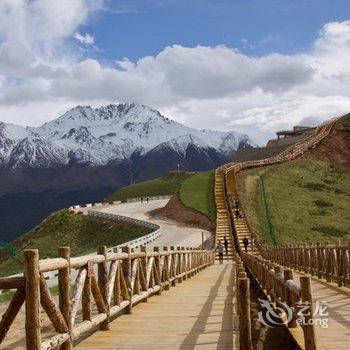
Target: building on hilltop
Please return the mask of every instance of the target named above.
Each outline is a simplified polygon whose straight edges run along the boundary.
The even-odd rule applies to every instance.
[[[241,162],[248,161],[259,160],[267,158],[272,157],[278,154],[288,147],[298,142],[303,140],[315,131],[316,127],[298,126],[294,126],[292,130],[282,130],[276,132],[277,138],[275,139],[271,139],[267,142],[266,147],[261,147],[245,149],[240,149],[234,152],[232,158],[233,162]]]
[[[276,133],[277,137],[276,139],[272,139],[268,141],[266,147],[271,148],[269,147],[285,146],[289,146],[301,141],[314,132],[315,128],[316,127],[298,126],[294,126],[292,130],[287,130],[277,131]]]

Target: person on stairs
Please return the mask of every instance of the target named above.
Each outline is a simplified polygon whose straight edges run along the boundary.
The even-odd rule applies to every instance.
[[[224,250],[224,246],[221,242],[219,239],[218,244],[216,248],[216,252],[217,250],[219,254],[219,263],[222,264],[223,264],[223,258]]]
[[[249,242],[247,237],[244,237],[243,239],[243,243],[245,250],[246,253],[247,251],[247,250]]]
[[[250,240],[252,252],[254,251],[254,246],[255,244],[254,237],[255,236],[251,235],[251,239]]]
[[[228,242],[226,236],[224,236],[224,244],[226,252],[226,255],[228,255]]]
[[[240,213],[239,209],[236,209],[235,211],[235,215],[236,219],[240,218]]]

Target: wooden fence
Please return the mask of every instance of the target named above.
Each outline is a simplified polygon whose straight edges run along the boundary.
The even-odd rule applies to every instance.
[[[283,269],[280,265],[274,264],[262,258],[245,253],[242,253],[242,260],[262,289],[274,308],[279,308],[284,310],[289,317],[285,321],[289,329],[296,329],[290,333],[295,334],[301,329],[303,333],[305,350],[316,350],[316,340],[313,319],[313,305],[312,301],[310,275],[300,276],[299,286],[293,278],[293,273],[291,269]],[[297,325],[300,320],[300,326]]]
[[[314,245],[295,245],[272,247],[264,246],[261,251],[263,257],[284,266],[308,273],[317,277],[325,279],[329,282],[334,282],[338,284],[338,286],[350,286],[350,245],[341,245],[340,242],[336,245],[322,244],[318,243]]]
[[[292,317],[288,324],[289,330],[298,329],[297,324],[298,311],[307,304],[310,315],[302,315],[305,321],[302,327],[305,349],[310,350],[316,349],[315,333],[313,323],[309,322],[312,316],[312,301],[310,276],[300,276],[300,287],[293,279],[292,270],[288,269],[283,270],[281,266],[266,260],[259,256],[259,252],[266,258],[285,266],[296,268],[332,280],[338,281],[338,285],[349,282],[349,247],[341,246],[334,247],[330,246],[323,247],[319,246],[312,248],[306,246],[294,248],[273,248],[264,246],[250,226],[247,220],[245,220],[247,230],[246,234],[255,236],[255,247],[259,249],[254,255],[245,253],[241,248],[238,235],[240,228],[233,223],[236,245],[238,251],[245,266],[256,280],[275,307],[284,308],[293,312]],[[308,150],[313,148],[329,134],[337,120],[342,117],[338,117],[319,126],[313,134],[301,141],[291,146],[276,156],[260,160],[225,164],[216,170],[216,180],[220,183],[225,182],[225,195],[226,207],[222,204],[222,209],[226,209],[232,219],[235,210],[240,203],[236,187],[236,174],[242,170],[276,164],[294,159]],[[240,320],[240,330],[244,329],[245,334],[249,337],[248,330],[250,330],[250,317],[247,307],[243,310],[238,307],[238,313]],[[242,274],[241,279],[237,277],[238,299],[241,295],[249,294],[249,285]],[[243,344],[245,339],[242,333],[240,339]]]
[[[192,276],[201,270],[214,263],[214,251],[180,247],[164,247],[162,251],[156,246],[153,252],[147,252],[144,246],[138,252],[134,252],[127,246],[123,248],[121,253],[108,253],[106,246],[100,246],[96,255],[81,257],[70,257],[70,247],[59,248],[59,258],[39,261],[39,255],[37,250],[24,250],[24,277],[0,278],[0,289],[17,289],[0,323],[0,344],[4,339],[22,305],[25,304],[26,348],[32,350],[54,349],[59,347],[63,350],[71,349],[74,343],[88,334],[98,329],[107,331],[111,320],[123,312],[130,313],[136,304],[155,294],[161,294],[163,289],[167,290],[172,286]],[[44,272],[58,270],[58,302],[51,292],[43,275]],[[54,335],[48,337],[44,335],[40,314],[41,306],[48,317],[55,331]],[[78,269],[78,274],[74,282],[71,277],[73,269]]]
[[[315,132],[309,136],[305,139],[289,147],[285,150],[277,155],[276,156],[260,160],[243,162],[235,163],[230,163],[223,165],[220,169],[224,170],[225,174],[226,174],[232,171],[236,172],[246,169],[275,164],[291,160],[303,154],[308,150],[313,148],[321,141],[328,136],[334,125],[342,116],[340,116],[328,121],[323,124],[318,126]]]

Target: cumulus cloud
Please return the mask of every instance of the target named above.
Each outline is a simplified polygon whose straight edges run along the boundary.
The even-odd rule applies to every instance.
[[[53,118],[65,109],[75,104],[88,104],[97,105],[111,102],[132,101],[147,104],[160,109],[164,114],[192,126],[227,130],[234,129],[251,134],[262,141],[272,134],[276,128],[285,128],[305,120],[311,123],[350,110],[350,68],[347,61],[350,54],[350,21],[326,23],[322,28],[310,51],[293,55],[283,55],[276,53],[260,57],[252,57],[228,46],[204,47],[184,47],[180,45],[169,46],[154,56],[144,57],[134,62],[124,58],[107,67],[97,60],[81,55],[70,39],[75,38],[80,44],[94,47],[95,41],[93,34],[82,34],[80,29],[95,12],[103,8],[103,0],[62,0],[58,3],[47,0],[3,0],[0,5],[0,120],[18,122],[24,124],[36,124],[49,117]]]

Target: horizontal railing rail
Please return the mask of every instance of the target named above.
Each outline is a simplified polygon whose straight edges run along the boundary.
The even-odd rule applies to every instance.
[[[139,237],[133,240],[127,241],[115,246],[109,247],[107,249],[109,253],[115,252],[116,251],[124,246],[128,246],[132,249],[137,249],[141,247],[141,246],[145,246],[153,242],[157,239],[162,235],[162,230],[159,225],[145,221],[132,218],[116,214],[105,213],[101,212],[93,211],[88,210],[88,216],[96,218],[129,223],[149,229],[153,231],[148,234]],[[58,271],[47,271],[43,274],[46,281],[51,281],[52,285],[58,276]],[[19,277],[23,276],[23,273],[19,273],[8,277]],[[87,257],[94,254],[87,254]],[[0,295],[2,292],[1,287],[0,289]]]
[[[279,308],[285,312],[287,319],[285,320],[282,319],[293,333],[302,332],[304,339],[304,345],[306,350],[316,350],[316,340],[314,326],[315,322],[312,319],[314,315],[310,276],[299,276],[299,285],[293,277],[293,273],[291,269],[283,269],[280,265],[274,264],[267,260],[247,253],[242,253],[242,260],[245,265],[258,283],[275,308]]]
[[[169,199],[173,196],[171,195],[160,195],[158,196],[151,196],[137,197],[127,198],[126,202],[129,203],[135,202],[139,202],[141,201],[141,197],[146,203],[147,197],[150,201],[154,200]]]
[[[121,252],[108,252],[107,247],[103,246],[97,248],[97,254],[88,256],[76,257],[70,257],[70,247],[59,248],[59,258],[40,260],[38,250],[24,250],[24,277],[9,277],[0,279],[0,289],[17,289],[0,323],[0,344],[4,339],[21,307],[25,303],[26,348],[32,350],[55,349],[59,347],[63,349],[71,349],[74,343],[97,329],[108,330],[110,321],[121,313],[131,313],[134,306],[141,301],[146,301],[150,296],[161,293],[177,283],[191,277],[214,262],[214,251],[183,247],[164,247],[162,251],[158,247],[154,247],[153,251],[147,251],[145,247],[141,247],[140,251],[134,253],[129,246],[123,247]],[[53,295],[43,274],[50,271],[58,271],[58,302]],[[50,325],[42,326],[41,306],[50,321]],[[78,272],[74,278],[73,270]],[[47,328],[50,332],[46,333]]]
[[[263,257],[284,266],[308,273],[321,279],[324,279],[328,282],[332,282],[337,283],[339,287],[350,285],[350,245],[341,245],[339,241],[337,245],[323,244],[319,243],[312,245],[305,244],[301,245],[278,246],[274,247],[265,246],[260,250]]]

